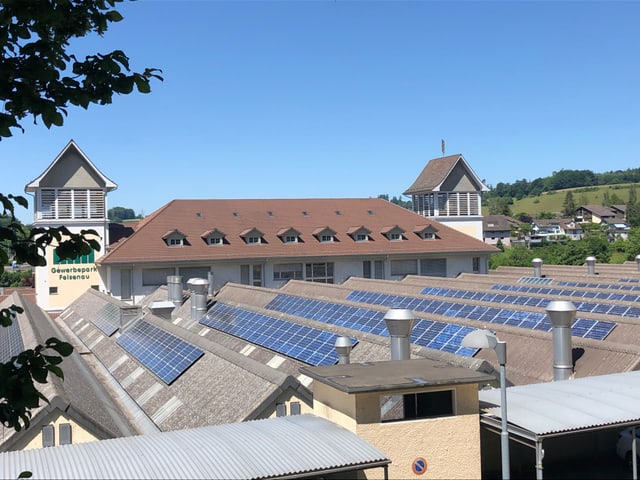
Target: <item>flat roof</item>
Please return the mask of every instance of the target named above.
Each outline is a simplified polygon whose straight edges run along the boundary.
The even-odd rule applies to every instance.
[[[449,385],[476,384],[490,382],[496,380],[494,376],[443,362],[439,362],[428,359],[413,359],[409,360],[397,360],[374,362],[356,363],[314,367],[302,367],[299,371],[315,380],[347,393],[353,393],[411,389],[422,387]]]

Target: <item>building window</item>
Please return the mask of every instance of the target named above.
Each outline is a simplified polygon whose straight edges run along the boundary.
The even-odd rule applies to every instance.
[[[175,268],[156,268],[154,269],[143,269],[142,274],[142,282],[143,286],[158,286],[167,284],[167,277],[170,276],[175,275]]]
[[[384,261],[380,260],[376,260],[374,261],[363,261],[363,277],[366,278],[384,279]]]
[[[287,409],[286,404],[282,403],[276,403],[276,417],[283,417],[287,415]]]
[[[298,239],[298,237],[294,235],[288,235],[284,237],[284,243],[297,243]]]
[[[472,260],[473,268],[473,272],[476,273],[480,273],[480,257],[473,257]]]
[[[59,432],[59,445],[66,445],[72,443],[72,429],[70,423],[61,423],[58,428]]]
[[[359,242],[364,242],[368,241],[368,235],[364,234],[357,234],[356,237],[356,241]]]
[[[257,244],[261,243],[261,237],[255,236],[250,236],[246,237],[246,243],[249,244]]]
[[[320,236],[320,242],[325,243],[334,241],[334,236],[325,234]]]
[[[255,264],[251,265],[250,264],[246,265],[240,265],[241,284],[257,286],[262,286],[262,264]]]
[[[331,261],[326,263],[310,263],[305,265],[305,280],[314,282],[323,283],[334,283],[334,265]]]
[[[212,245],[221,245],[223,244],[223,240],[222,237],[209,237],[209,244]]]
[[[397,276],[412,275],[417,275],[417,260],[392,260],[390,263],[391,275]]]
[[[171,246],[182,246],[183,244],[183,239],[181,238],[169,238],[168,241],[168,245]]]
[[[436,238],[435,233],[429,232],[424,232],[422,236],[423,239],[426,240],[433,240]]]
[[[401,241],[402,239],[402,235],[399,233],[395,232],[390,234],[389,239],[392,241]]]
[[[279,280],[303,279],[303,263],[293,263],[291,264],[275,264],[273,267],[273,280]]]
[[[57,295],[58,293],[58,287],[49,287],[49,294],[52,295]]]
[[[104,193],[102,190],[72,189],[42,189],[39,193],[39,201],[38,218],[43,219],[101,219],[105,217],[104,198]]]
[[[44,425],[42,428],[42,447],[51,447],[55,446],[55,429],[54,425]]]
[[[399,395],[385,395],[380,397],[381,421],[387,422],[426,418],[433,418],[454,415],[454,390],[442,390],[437,391],[414,393]]]

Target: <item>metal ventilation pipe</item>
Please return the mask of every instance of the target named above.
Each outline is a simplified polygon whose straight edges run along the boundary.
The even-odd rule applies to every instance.
[[[191,318],[196,321],[201,319],[206,313],[207,302],[208,282],[206,279],[198,278],[192,278],[187,282],[191,295]]]
[[[207,274],[207,279],[209,283],[208,290],[208,294],[209,296],[213,296],[214,292],[214,279],[213,272],[209,271]]]
[[[415,322],[415,315],[411,310],[396,308],[392,308],[385,314],[384,319],[390,335],[391,347],[391,360],[410,360],[410,334]]]
[[[136,319],[142,316],[142,310],[141,306],[135,305],[129,305],[125,306],[120,306],[120,327],[123,328]]]
[[[171,275],[167,277],[168,297],[168,301],[172,302],[177,307],[181,306],[183,297],[182,276],[176,275]]]
[[[336,339],[335,344],[335,348],[337,352],[339,357],[338,364],[350,364],[350,353],[352,349],[352,341],[350,337],[345,336],[341,336]]]
[[[635,258],[637,266],[637,269],[640,273],[640,255],[637,255]]]
[[[595,273],[595,268],[596,258],[592,256],[586,258],[587,270],[588,275],[594,275]]]
[[[553,354],[553,363],[554,381],[569,379],[573,370],[571,335],[571,328],[576,312],[576,307],[571,301],[551,301],[547,306],[546,310],[552,324]]]
[[[542,268],[543,260],[539,258],[534,258],[532,261],[533,269],[534,273],[534,277],[538,277],[538,278],[542,277],[541,268]]]

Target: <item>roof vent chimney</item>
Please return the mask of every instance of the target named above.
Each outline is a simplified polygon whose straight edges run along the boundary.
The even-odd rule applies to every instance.
[[[213,296],[214,292],[214,276],[212,271],[207,272],[208,288],[208,294],[209,296]]]
[[[182,305],[183,294],[182,281],[182,277],[178,275],[171,275],[167,277],[168,297],[168,301],[173,302],[176,308]]]
[[[594,275],[595,273],[595,268],[596,258],[592,256],[590,256],[586,258],[587,270],[588,275]]]
[[[410,360],[410,334],[415,321],[415,315],[412,311],[408,309],[393,308],[388,310],[384,317],[385,322],[390,335],[391,343],[391,360]]]
[[[352,349],[352,341],[350,337],[345,336],[341,336],[336,338],[335,344],[335,348],[337,352],[339,357],[338,364],[350,364],[350,353]]]
[[[635,259],[635,261],[636,259],[637,269],[640,273],[640,255],[636,255]]]
[[[206,315],[207,302],[208,282],[206,279],[198,278],[193,278],[188,280],[187,284],[191,293],[191,318],[196,321],[200,320],[204,316]]]
[[[541,278],[542,276],[541,270],[543,262],[543,260],[539,258],[534,258],[532,261],[533,268],[534,274],[533,272],[534,277]]]
[[[553,354],[553,363],[554,381],[569,379],[573,370],[571,335],[571,328],[576,312],[576,307],[571,301],[550,301],[546,309],[552,324]]]

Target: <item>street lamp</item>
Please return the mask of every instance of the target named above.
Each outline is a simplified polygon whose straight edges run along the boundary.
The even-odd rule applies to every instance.
[[[464,347],[481,348],[492,348],[496,353],[500,367],[501,410],[501,446],[502,468],[502,479],[510,479],[509,442],[507,423],[506,379],[506,342],[498,340],[497,336],[491,330],[474,330],[464,337],[461,344]]]

